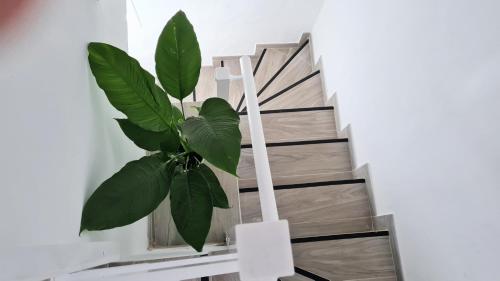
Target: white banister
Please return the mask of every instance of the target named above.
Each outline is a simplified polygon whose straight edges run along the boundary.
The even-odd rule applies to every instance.
[[[247,56],[241,56],[240,61],[241,69],[244,87],[247,112],[253,152],[257,180],[263,221],[277,221],[279,220],[274,192],[270,169],[267,151],[258,102],[255,84],[250,58]]]

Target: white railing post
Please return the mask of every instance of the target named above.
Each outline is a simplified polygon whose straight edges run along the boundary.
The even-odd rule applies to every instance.
[[[279,220],[273,186],[265,140],[261,119],[259,106],[250,58],[247,56],[241,56],[240,61],[241,69],[244,87],[247,112],[248,112],[249,127],[250,131],[257,180],[263,221],[277,221]]]

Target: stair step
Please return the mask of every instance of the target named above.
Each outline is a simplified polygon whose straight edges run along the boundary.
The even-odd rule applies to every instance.
[[[311,54],[309,46],[309,40],[306,40],[300,47],[295,50],[295,53],[290,56],[286,62],[284,62],[272,77],[263,87],[257,87],[258,91],[259,101],[262,101],[274,94],[306,76],[312,72],[312,65]]]
[[[336,181],[280,186],[275,186],[275,194],[280,218],[289,220],[291,238],[369,231],[373,229],[369,199],[364,180],[351,180],[349,181]],[[241,211],[243,223],[256,222],[261,221],[260,201],[258,195],[257,188],[240,189],[240,197]]]
[[[303,269],[316,275],[331,281],[362,280],[370,278],[393,278],[396,276],[389,239],[388,232],[368,232],[348,235],[343,235],[323,237],[316,237],[296,239],[292,239],[292,244],[295,266]]]
[[[273,77],[279,71],[282,66],[286,64],[288,60],[292,57],[299,47],[290,47],[285,47],[267,48],[262,59],[261,64],[258,70],[255,74],[255,80],[256,90],[259,91],[263,88],[266,87],[266,88],[270,86],[266,86]],[[244,103],[243,105],[241,108],[244,108]]]
[[[333,107],[316,107],[312,108],[302,108],[275,110],[261,111],[261,116],[266,142],[279,142],[322,139],[331,139],[337,137],[334,119]],[[242,134],[242,144],[251,144],[248,120],[248,116],[243,112],[240,116],[240,130]]]
[[[296,175],[317,174],[325,174],[352,171],[349,151],[347,139],[328,139],[330,140],[311,141],[276,143],[267,143],[267,150],[272,177],[287,177]],[[240,160],[237,172],[241,180],[256,179],[252,147],[248,145],[242,145]]]
[[[293,82],[296,82],[275,92],[266,99],[260,100],[260,106],[261,110],[266,110],[301,107],[316,107],[324,105],[324,97],[321,79],[318,71]]]
[[[310,174],[287,176],[273,176],[272,180],[274,186],[280,185],[284,185],[295,184],[316,182],[327,181],[332,181],[353,179],[352,171],[346,171],[344,172],[330,173],[314,174]],[[238,181],[239,188],[249,188],[257,186],[257,182],[255,178],[249,179],[241,179],[241,177]]]

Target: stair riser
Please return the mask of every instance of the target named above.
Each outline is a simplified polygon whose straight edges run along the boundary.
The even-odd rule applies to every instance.
[[[388,236],[381,237],[358,238],[302,243],[297,243],[292,245],[295,265],[324,278],[334,281],[356,280],[360,279],[386,277],[394,277],[395,273]]]
[[[275,194],[280,218],[289,220],[290,230],[292,238],[298,237],[313,236],[368,231],[372,230],[372,224],[370,206],[365,184],[360,183],[358,184],[332,185],[302,188],[276,190]],[[260,204],[258,192],[246,192],[240,194],[240,198],[243,223],[256,222],[261,220]]]
[[[315,111],[307,111],[295,112],[279,113],[261,114],[261,116],[266,142],[273,142],[296,141],[309,140],[332,139],[337,137],[335,124],[333,110],[319,110]],[[242,134],[242,144],[250,144],[251,142],[247,115],[240,115],[240,130]]]
[[[271,171],[273,177],[291,176],[313,174],[319,174],[343,172],[351,171],[350,157],[347,142],[338,142],[336,143],[325,143],[268,147],[267,149]],[[243,148],[241,152],[240,160],[238,168],[238,174],[241,179],[255,179],[255,169],[252,148]]]

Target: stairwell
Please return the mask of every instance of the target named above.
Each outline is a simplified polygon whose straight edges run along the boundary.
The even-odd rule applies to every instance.
[[[252,60],[266,142],[280,219],[289,220],[296,275],[280,280],[387,281],[399,280],[393,256],[394,250],[388,229],[377,227],[373,217],[370,199],[365,179],[354,177],[347,138],[340,138],[336,128],[334,108],[325,104],[320,71],[314,68],[308,36],[303,36],[299,44],[258,45]],[[240,128],[243,136],[240,162],[238,169],[242,223],[261,221],[260,207],[243,92],[241,82],[235,80],[230,87],[229,101],[239,112],[241,119]],[[214,57],[214,67],[223,66],[229,68],[232,74],[238,75],[240,70],[238,57]],[[211,280],[239,280],[237,274],[213,276]]]

